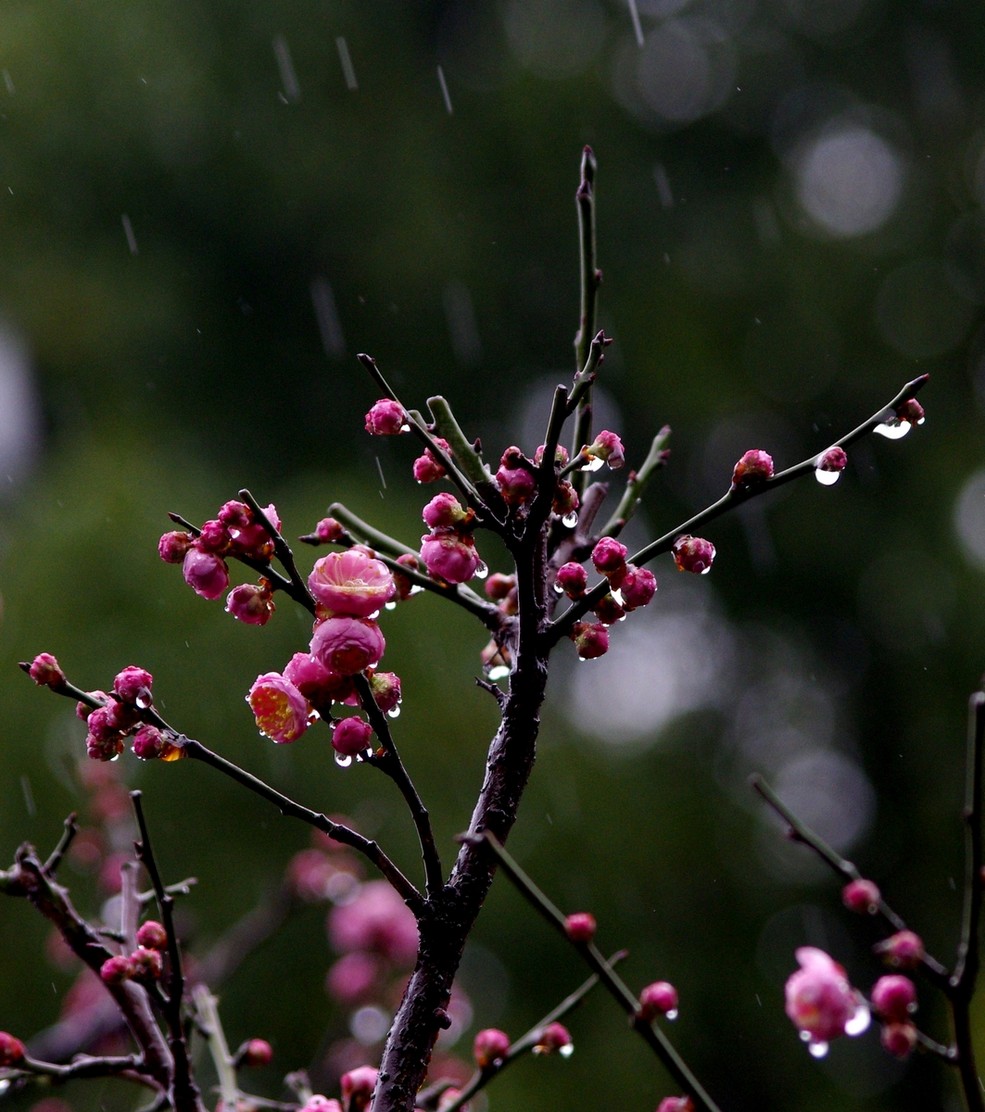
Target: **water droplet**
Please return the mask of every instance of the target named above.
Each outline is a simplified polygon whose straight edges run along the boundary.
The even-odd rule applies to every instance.
[[[393,707],[387,712],[387,716],[393,719],[399,717],[401,710],[399,704]]]
[[[389,611],[396,609],[396,602],[391,600],[385,604],[384,608]]]
[[[335,763],[341,768],[348,768],[353,762],[352,756],[339,753],[335,753]]]
[[[485,563],[480,562],[474,574],[477,579],[485,579],[489,573],[489,569]]]
[[[558,1049],[558,1054],[565,1059],[570,1058],[574,1052],[574,1046],[572,1043],[568,1043]]]
[[[808,1049],[811,1056],[817,1059],[822,1059],[828,1054],[829,1044],[826,1042],[812,1040],[808,1042]]]
[[[907,435],[911,427],[909,422],[902,422],[895,420],[875,426],[873,432],[886,438],[892,440],[897,440],[902,438]]]
[[[578,521],[578,515],[576,511],[572,511],[563,516],[562,523],[566,528],[574,528]]]
[[[835,484],[843,473],[839,471],[824,470],[816,467],[814,474],[818,483],[825,486],[830,486]]]
[[[562,586],[556,581],[553,585],[553,589],[556,594],[560,595],[564,594],[564,590]]]
[[[148,709],[152,704],[152,698],[149,693],[139,692],[135,700],[136,706],[140,709]]]
[[[418,584],[413,584],[410,589],[410,594],[413,595],[423,592],[424,588]]]
[[[620,606],[624,606],[625,604],[624,599],[619,589],[617,588],[611,590],[611,595],[615,602]]]
[[[853,1015],[848,1021],[845,1026],[845,1034],[852,1037],[862,1034],[869,1028],[871,1020],[871,1014],[868,1006],[863,1000],[859,1000]]]
[[[674,1008],[667,1011],[665,1014],[666,1019],[670,1021],[674,1021],[679,1015],[678,1009]]]
[[[596,457],[592,457],[581,466],[580,470],[583,472],[595,472],[602,468],[604,461],[600,458]]]
[[[509,676],[510,670],[508,666],[504,664],[498,664],[486,669],[486,677],[491,681],[496,682]]]

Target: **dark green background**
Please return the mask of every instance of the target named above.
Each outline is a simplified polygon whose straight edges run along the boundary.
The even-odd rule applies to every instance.
[[[267,630],[246,629],[190,593],[154,551],[169,509],[201,521],[244,485],[277,505],[289,536],[305,532],[339,498],[413,545],[422,531],[407,442],[369,442],[361,418],[376,394],[353,356],[369,350],[411,407],[440,391],[494,460],[509,442],[535,449],[538,435],[519,424],[532,390],[570,378],[578,296],[574,192],[582,145],[597,149],[601,323],[614,338],[602,377],[632,461],[664,421],[674,426],[672,464],[649,489],[636,540],[669,529],[723,491],[738,453],[764,446],[782,467],[821,449],[927,370],[927,425],[903,442],[865,441],[833,491],[807,481],[710,528],[719,559],[710,578],[681,577],[662,559],[656,602],[612,635],[642,637],[634,654],[578,665],[562,645],[537,766],[512,848],[562,907],[595,911],[604,949],[630,948],[629,981],[674,980],[683,1001],[672,1035],[724,1108],[823,1112],[954,1107],[954,1084],[933,1061],[889,1062],[872,1035],[811,1061],[781,1011],[794,945],[825,945],[866,989],[877,974],[868,927],[840,910],[837,884],[781,840],[744,784],[755,767],[817,805],[822,834],[837,840],[869,784],[876,800],[849,851],[947,964],[958,940],[965,701],[985,666],[982,608],[983,203],[985,195],[985,25],[978,3],[925,0],[639,0],[642,48],[627,3],[568,0],[491,3],[6,2],[0,15],[0,314],[24,355],[39,410],[15,420],[35,441],[31,459],[8,454],[0,523],[2,788],[0,851],[7,860],[25,837],[47,850],[79,796],[65,772],[84,735],[69,706],[32,688],[15,662],[50,649],[82,686],[103,687],[131,661],[151,668],[164,712],[173,723],[318,808],[347,811],[412,869],[416,850],[394,792],[365,769],[338,771],[319,737],[277,750],[257,736],[243,698],[256,673],[279,667],[305,642],[307,622],[284,604]],[[396,736],[432,812],[446,860],[469,815],[494,714],[473,682],[483,635],[427,597],[384,617],[388,664],[404,676],[406,699]],[[141,789],[167,876],[200,878],[191,906],[203,949],[274,884],[306,834],[197,764],[138,767],[126,757],[123,777]],[[280,1072],[312,1064],[323,1036],[345,1028],[320,986],[328,960],[320,911],[307,912],[222,989],[229,1038],[271,1037]],[[611,1003],[600,997],[572,1018],[574,1058],[523,1063],[490,1092],[492,1109],[652,1108],[673,1088]],[[577,962],[504,883],[495,886],[469,964],[476,1023],[521,1033],[583,978]],[[45,962],[43,930],[24,905],[0,906],[0,1027],[25,1036],[53,1021],[68,979]],[[611,720],[566,713],[574,689],[599,682],[612,701]],[[947,1038],[946,1016],[923,988],[920,1019],[934,1037]],[[311,290],[330,291],[338,324],[321,335]],[[119,1100],[99,1084],[67,1095],[77,1110]],[[632,730],[623,711],[641,696],[662,713]],[[84,910],[97,908],[90,880],[68,872]],[[977,562],[955,527],[962,493],[965,530],[978,536]],[[344,38],[358,85],[348,89],[337,45]],[[276,43],[287,45],[297,86],[278,68]],[[826,779],[832,760],[855,779]]]

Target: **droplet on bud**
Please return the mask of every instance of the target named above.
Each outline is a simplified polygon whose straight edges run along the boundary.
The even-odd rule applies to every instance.
[[[827,1042],[817,1041],[808,1041],[808,1047],[809,1053],[816,1059],[822,1059],[828,1054],[829,1045]]]
[[[353,762],[352,756],[339,753],[336,753],[334,758],[337,765],[341,768],[348,768]]]
[[[817,467],[814,472],[815,479],[822,485],[831,486],[835,484],[839,479],[842,473],[841,471],[823,470]]]
[[[474,572],[475,577],[479,579],[484,579],[488,577],[489,573],[488,566],[481,561]]]
[[[576,511],[572,511],[562,516],[562,524],[568,528],[574,528],[578,521],[578,515]]]
[[[902,422],[895,418],[890,421],[874,427],[873,432],[886,438],[892,440],[896,440],[901,439],[908,434],[911,428],[911,423],[904,421]]]
[[[604,461],[598,457],[592,457],[585,462],[580,468],[579,470],[583,472],[595,472],[602,468]]]

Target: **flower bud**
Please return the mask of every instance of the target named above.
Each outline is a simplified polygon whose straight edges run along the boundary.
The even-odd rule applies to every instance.
[[[441,492],[429,501],[425,506],[422,512],[422,517],[425,523],[432,529],[447,529],[461,526],[472,521],[475,515],[472,511],[463,506],[455,496],[449,492]]]
[[[228,566],[221,556],[203,550],[196,545],[188,549],[182,564],[182,573],[186,582],[200,596],[210,600],[218,598],[228,589],[229,583]]]
[[[593,444],[582,450],[582,455],[590,459],[596,459],[604,461],[611,470],[621,469],[625,463],[625,458],[623,445],[619,436],[613,432],[604,430],[598,433]]]
[[[893,1056],[900,1059],[908,1057],[917,1043],[917,1032],[914,1024],[907,1022],[900,1023],[890,1023],[883,1025],[880,1034],[880,1042],[884,1049]]]
[[[189,532],[175,530],[164,533],[160,538],[158,544],[158,552],[161,559],[166,563],[177,564],[183,561],[194,540],[193,536]]]
[[[299,1112],[343,1112],[341,1104],[337,1100],[328,1098],[321,1094],[314,1094],[300,1107]]]
[[[847,453],[839,446],[832,446],[819,455],[814,465],[820,471],[837,473],[843,471],[847,464]]]
[[[143,760],[163,759],[172,756],[176,751],[176,747],[169,742],[161,731],[154,725],[148,723],[140,726],[134,735],[131,745],[132,751],[137,758]]]
[[[402,699],[402,686],[400,677],[395,672],[376,672],[369,679],[370,688],[375,702],[382,712],[387,714],[395,711]]]
[[[609,635],[605,626],[601,623],[574,622],[569,635],[574,642],[580,659],[593,659],[605,654],[609,647]]]
[[[896,416],[899,421],[914,425],[918,425],[924,423],[925,419],[925,411],[923,406],[912,397],[899,406],[896,411]]]
[[[247,503],[237,500],[229,500],[221,506],[216,516],[218,521],[231,531],[244,529],[253,524],[253,512]]]
[[[269,1064],[273,1057],[273,1050],[269,1042],[261,1038],[253,1038],[244,1043],[237,1054],[238,1064],[245,1067],[252,1068],[265,1066]]]
[[[160,979],[163,969],[163,958],[159,950],[141,946],[132,952],[129,958],[132,979],[146,984]]]
[[[118,697],[123,703],[137,706],[143,709],[149,706],[152,701],[151,688],[153,677],[147,670],[135,665],[130,665],[123,669],[114,679],[113,690]]]
[[[320,520],[316,525],[314,532],[318,540],[323,543],[334,543],[340,541],[345,534],[344,527],[335,518],[327,517]]]
[[[445,469],[443,465],[433,454],[430,449],[426,448],[423,454],[414,461],[413,468],[413,476],[418,483],[427,483],[435,481],[445,475]],[[450,446],[446,440],[436,436],[435,440],[438,446],[446,453],[450,453]]]
[[[774,473],[774,465],[771,455],[760,449],[753,449],[746,452],[735,465],[732,478],[732,490],[747,490],[757,486],[772,478]]]
[[[593,609],[594,613],[599,621],[605,625],[611,625],[624,618],[626,612],[623,606],[617,602],[612,593],[606,593],[599,601]]]
[[[369,747],[373,732],[372,728],[368,722],[357,716],[350,716],[336,722],[332,732],[332,745],[334,750],[342,756],[352,757],[365,752]]]
[[[24,1060],[26,1050],[23,1042],[6,1031],[0,1031],[0,1068],[14,1067]]]
[[[130,958],[122,955],[116,955],[104,961],[100,968],[100,978],[107,984],[120,984],[132,977],[133,971]]]
[[[57,660],[52,654],[46,652],[37,655],[29,666],[22,665],[27,671],[33,681],[38,685],[56,689],[62,686],[66,681],[66,677]]]
[[[454,530],[440,530],[423,537],[420,557],[430,575],[451,584],[464,583],[477,572],[482,562],[471,536]]]
[[[591,556],[596,571],[611,578],[624,572],[628,550],[625,545],[611,537],[605,536],[600,539],[593,549]]]
[[[534,474],[519,448],[511,445],[504,453],[495,477],[504,501],[511,506],[521,505],[531,499],[536,489],[536,479]],[[529,466],[523,466],[526,461]]]
[[[873,951],[882,956],[887,965],[894,968],[908,969],[915,968],[922,962],[925,952],[923,941],[917,934],[909,930],[902,930],[876,945]]]
[[[543,1054],[547,1053],[560,1052],[565,1056],[571,1052],[569,1048],[573,1048],[573,1041],[568,1029],[558,1022],[553,1022],[544,1027],[533,1050],[534,1053]]]
[[[511,593],[515,593],[517,581],[515,575],[509,575],[502,573],[494,573],[487,578],[485,585],[485,593],[492,601],[503,601],[509,598]]]
[[[579,598],[584,594],[587,587],[587,572],[582,564],[572,561],[564,564],[557,571],[555,581],[555,587],[564,593],[572,600]]]
[[[618,590],[623,602],[623,607],[626,613],[647,605],[652,599],[657,589],[657,582],[653,573],[648,568],[639,568],[632,564],[627,564],[625,572],[619,584]]]
[[[710,570],[716,554],[716,550],[713,544],[705,539],[683,534],[673,542],[672,553],[678,570],[691,572],[697,574],[707,574]]]
[[[662,1099],[655,1112],[694,1112],[694,1104],[688,1096],[673,1096]]]
[[[905,1022],[916,1009],[916,989],[912,979],[900,974],[890,974],[882,977],[876,982],[871,991],[871,1001],[873,1009],[883,1020],[891,1022]]]
[[[473,1045],[473,1056],[477,1067],[481,1070],[487,1069],[506,1056],[510,1046],[509,1036],[502,1030],[494,1028],[487,1028],[479,1031],[475,1037]]]
[[[225,610],[237,620],[246,624],[262,626],[268,622],[276,607],[272,595],[272,591],[268,581],[264,580],[258,585],[240,584],[227,595]]]
[[[365,1065],[344,1073],[340,1079],[340,1089],[345,1112],[359,1112],[369,1106],[377,1080],[378,1072],[375,1068]]]
[[[878,912],[881,895],[879,888],[873,881],[863,878],[850,881],[842,890],[842,902],[847,909],[857,913],[874,914]]]
[[[141,924],[136,933],[136,940],[139,946],[149,949],[163,951],[167,949],[168,941],[167,933],[164,927],[160,922],[153,920],[147,920]]]
[[[332,553],[317,560],[308,578],[308,587],[324,615],[338,615],[365,618],[375,614],[395,596],[397,588],[389,568],[363,548],[353,548],[346,551]]]
[[[378,663],[385,649],[385,640],[377,623],[369,618],[342,616],[328,618],[317,623],[310,645],[311,655],[330,671],[343,676],[352,676]]]
[[[822,950],[812,947],[802,947],[796,950],[796,956],[801,968],[789,977],[785,985],[786,1014],[798,1029],[814,1042],[826,1042],[845,1033],[846,1026],[856,1013],[858,1001],[843,968]]]
[[[565,920],[565,932],[570,941],[578,943],[586,943],[591,942],[595,935],[597,926],[595,918],[591,913],[586,912],[570,913]]]
[[[671,983],[664,981],[658,981],[645,986],[641,992],[639,998],[638,1014],[646,1021],[651,1022],[658,1017],[667,1016],[672,1019],[676,1016],[678,1005],[678,994],[676,989]]]
[[[380,436],[400,434],[409,430],[403,407],[395,400],[388,398],[382,398],[374,404],[365,416],[365,430],[372,435]]]

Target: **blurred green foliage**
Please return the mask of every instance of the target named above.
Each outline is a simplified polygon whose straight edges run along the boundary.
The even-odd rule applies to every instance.
[[[574,191],[582,144],[597,149],[602,324],[615,339],[602,373],[608,412],[637,460],[661,423],[674,426],[672,463],[649,490],[635,537],[665,531],[722,492],[739,452],[765,446],[782,466],[820,450],[925,370],[928,423],[903,443],[865,442],[834,491],[805,484],[714,525],[718,562],[711,577],[681,582],[663,561],[654,606],[613,631],[614,643],[643,627],[655,638],[631,660],[560,661],[537,766],[512,849],[562,907],[594,911],[604,948],[630,948],[629,981],[669,978],[681,989],[677,1044],[726,1109],[831,1112],[951,1108],[954,1083],[932,1062],[890,1063],[870,1036],[811,1061],[782,1014],[782,985],[800,943],[827,946],[866,987],[875,976],[867,928],[840,911],[836,885],[784,842],[750,798],[744,779],[756,767],[817,805],[823,833],[848,850],[948,963],[958,936],[964,701],[985,667],[981,601],[985,563],[983,240],[985,189],[985,23],[972,0],[637,0],[502,0],[498,3],[306,3],[5,0],[1,62],[0,461],[8,474],[0,522],[2,796],[0,850],[7,859],[25,837],[48,849],[80,795],[68,772],[83,735],[68,706],[31,688],[15,662],[50,649],[82,686],[103,687],[130,661],[151,668],[168,719],[313,806],[350,813],[411,869],[417,853],[394,792],[361,769],[337,770],[317,739],[276,750],[257,736],[242,698],[256,673],[280,667],[306,639],[306,622],[284,605],[265,631],[240,627],[191,594],[154,552],[169,509],[201,521],[242,486],[277,505],[290,536],[307,531],[337,498],[413,545],[422,529],[407,444],[367,442],[360,420],[375,394],[353,356],[369,350],[411,407],[441,391],[493,460],[509,442],[536,448],[536,392],[570,377],[578,302]],[[446,861],[469,817],[495,709],[473,682],[484,637],[459,615],[424,597],[386,617],[387,665],[403,675],[406,698],[396,737],[433,815]],[[124,760],[123,778],[141,789],[167,877],[200,878],[185,911],[203,948],[276,885],[285,861],[307,835],[200,766],[138,767]],[[311,1064],[345,1019],[321,991],[328,956],[320,913],[309,911],[222,989],[229,1038],[271,1037],[280,1071]],[[601,996],[572,1017],[576,1056],[521,1064],[490,1092],[491,1108],[655,1107],[668,1081]],[[462,974],[476,1020],[520,1033],[583,979],[583,971],[506,885],[496,885]],[[43,928],[22,905],[0,905],[0,1027],[25,1036],[55,1020],[67,979],[45,961]],[[614,702],[591,720],[569,713],[592,668]],[[80,1111],[122,1098],[98,1085],[67,1094]],[[99,904],[91,879],[65,871],[88,912]],[[922,997],[921,1020],[946,1038],[943,1013]]]

